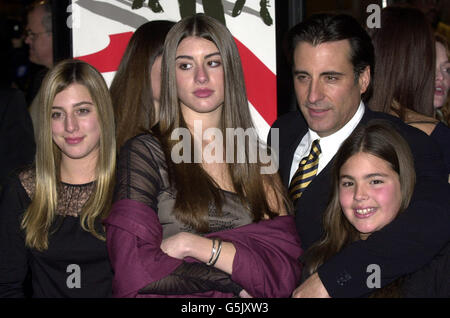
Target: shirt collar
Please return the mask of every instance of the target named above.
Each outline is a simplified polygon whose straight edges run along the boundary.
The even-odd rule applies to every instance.
[[[315,132],[309,129],[308,133],[309,137],[308,141],[310,145],[314,139],[320,139],[320,144],[322,152],[321,156],[328,157],[329,160],[335,155],[343,141],[350,135],[359,123],[364,115],[365,107],[364,103],[361,101],[357,110],[353,117],[348,121],[346,125],[336,132],[326,137],[321,137]]]

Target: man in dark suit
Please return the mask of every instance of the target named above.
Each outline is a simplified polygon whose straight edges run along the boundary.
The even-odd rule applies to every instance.
[[[12,171],[25,165],[34,162],[35,146],[33,128],[30,116],[28,112],[26,102],[23,93],[17,89],[7,88],[0,88],[0,190],[1,185]]]
[[[450,238],[450,191],[441,155],[436,145],[422,132],[387,114],[373,112],[366,108],[361,98],[370,91],[370,77],[374,62],[374,50],[369,36],[352,16],[322,14],[313,16],[291,29],[288,36],[294,80],[294,86],[300,111],[282,116],[273,124],[272,129],[279,128],[280,147],[279,152],[280,174],[284,184],[290,188],[290,194],[294,201],[297,227],[305,251],[323,234],[322,219],[331,191],[331,178],[330,171],[334,156],[342,143],[356,127],[373,119],[384,119],[390,121],[408,141],[412,149],[417,173],[416,191],[408,209],[389,225],[370,236],[367,240],[354,242],[324,264],[294,291],[293,297],[357,297],[366,295],[374,290],[367,284],[369,264],[377,264],[381,269],[381,288],[400,276],[417,270],[430,261]],[[295,184],[298,176],[297,170],[302,159],[310,154],[312,148],[319,148],[318,164],[314,167],[310,182],[303,185]],[[312,147],[313,140],[318,140],[319,147]]]

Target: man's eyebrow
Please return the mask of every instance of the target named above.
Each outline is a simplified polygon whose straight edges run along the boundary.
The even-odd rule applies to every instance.
[[[335,75],[340,76],[344,75],[344,73],[335,71],[326,71],[324,72],[323,72],[319,75],[324,76]]]
[[[302,74],[304,75],[308,75],[310,74],[306,71],[302,70],[294,70],[294,75],[298,75]]]
[[[328,75],[340,76],[344,75],[344,73],[335,71],[325,71],[321,73],[320,72],[320,76],[330,76]],[[305,75],[309,75],[309,73],[307,71],[303,70],[294,70],[294,75],[298,75],[302,74]]]

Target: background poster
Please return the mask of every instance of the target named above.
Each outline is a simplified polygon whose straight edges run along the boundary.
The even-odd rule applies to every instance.
[[[203,12],[224,21],[236,40],[243,64],[246,86],[251,114],[260,137],[265,141],[271,124],[277,118],[276,69],[275,0],[202,0],[111,0],[107,1],[93,0],[73,0],[67,10],[71,15],[67,22],[72,31],[72,45],[73,57],[90,63],[102,73],[106,81],[110,85],[127,44],[135,29],[145,22],[153,20],[164,20],[179,21],[183,16],[198,12]],[[140,7],[134,9],[132,5]]]

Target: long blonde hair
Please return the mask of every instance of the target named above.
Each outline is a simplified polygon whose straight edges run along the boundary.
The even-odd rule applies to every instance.
[[[96,179],[93,191],[89,199],[84,206],[80,216],[80,222],[83,229],[91,233],[96,237],[104,240],[103,236],[96,230],[96,220],[105,218],[111,204],[112,188],[114,182],[116,155],[114,118],[112,104],[107,86],[102,76],[95,68],[84,62],[70,59],[59,63],[47,73],[37,96],[37,102],[41,110],[38,114],[37,125],[35,165],[36,179],[35,191],[31,203],[27,209],[20,225],[25,232],[25,240],[26,246],[42,251],[48,249],[48,243],[49,229],[55,218],[58,201],[58,189],[60,185],[59,171],[61,160],[61,151],[54,143],[52,137],[51,112],[55,96],[73,83],[84,85],[88,90],[97,109],[99,123],[101,130],[99,155],[96,166]]]

